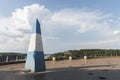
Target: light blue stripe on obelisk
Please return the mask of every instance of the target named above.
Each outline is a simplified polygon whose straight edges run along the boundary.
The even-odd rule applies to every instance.
[[[34,52],[31,51],[29,52],[28,53],[25,67],[27,70],[31,70],[32,72],[36,72],[45,71],[46,70],[45,65],[44,57],[44,53],[39,51],[32,51]]]
[[[33,34],[31,36],[30,42],[28,50],[27,58],[25,66],[26,69],[30,69],[32,72],[36,72],[45,71],[46,70],[44,58],[43,46],[42,41],[41,33],[40,24],[37,18],[36,23],[36,25],[33,29]]]

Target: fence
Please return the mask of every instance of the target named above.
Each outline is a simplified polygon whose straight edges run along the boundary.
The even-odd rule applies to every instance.
[[[0,57],[0,63],[15,62],[25,61],[27,56],[28,55],[3,55],[1,56]],[[45,60],[48,60],[48,57],[52,54],[45,54]]]
[[[11,62],[24,61],[26,60],[26,56],[22,56],[16,55],[17,56],[9,55],[7,56],[0,56],[0,63]]]

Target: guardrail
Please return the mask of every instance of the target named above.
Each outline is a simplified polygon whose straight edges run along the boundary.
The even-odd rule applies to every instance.
[[[14,62],[25,61],[26,60],[26,56],[22,57],[18,56],[3,56],[5,57],[0,57],[0,63],[10,62]]]

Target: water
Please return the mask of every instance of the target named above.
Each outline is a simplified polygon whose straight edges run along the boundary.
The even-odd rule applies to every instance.
[[[0,71],[0,80],[45,80],[44,77],[45,79],[45,74],[47,73],[38,73],[40,74],[36,73],[35,74],[33,73],[25,73],[21,71]]]
[[[80,79],[81,76],[80,76],[82,72],[77,69],[78,68],[74,69],[66,68],[67,69],[64,68],[62,69],[53,69],[49,71],[40,73],[26,73],[22,71],[0,71],[0,80],[73,80]]]
[[[120,70],[111,70],[107,71],[101,70],[91,70],[83,69],[83,70],[79,68],[69,67],[70,68],[56,69],[54,71],[54,69],[49,72],[37,73],[26,73],[22,71],[0,71],[0,80],[119,80],[120,78],[119,73],[120,75]]]

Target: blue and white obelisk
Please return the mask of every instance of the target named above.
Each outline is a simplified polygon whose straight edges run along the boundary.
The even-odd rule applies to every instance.
[[[28,50],[27,57],[25,65],[25,69],[28,70],[30,70],[32,72],[38,72],[45,71],[46,70],[44,56],[43,46],[42,42],[41,31],[40,24],[37,18],[36,22],[36,26],[34,27],[33,28],[33,34],[31,36]]]

